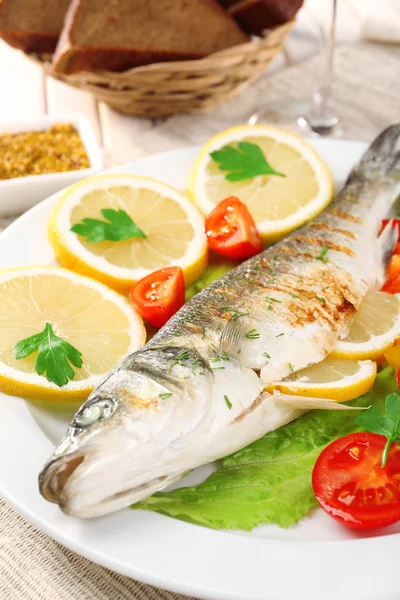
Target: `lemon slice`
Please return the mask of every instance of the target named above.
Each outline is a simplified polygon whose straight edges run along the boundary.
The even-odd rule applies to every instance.
[[[394,295],[378,291],[372,291],[367,293],[354,317],[347,338],[339,341],[330,356],[341,358],[349,358],[355,360],[379,360],[389,348],[393,346],[396,340],[400,335],[400,294]]]
[[[372,388],[376,375],[376,363],[369,361],[357,361],[328,357],[323,361],[301,370],[291,375],[281,382],[274,382],[268,386],[267,391],[277,390],[285,394],[331,399],[338,402],[342,402],[354,399],[367,392]]]
[[[87,179],[69,188],[58,203],[50,217],[48,228],[49,238],[57,258],[63,266],[96,279],[123,293],[127,293],[131,285],[155,270],[174,265],[182,268],[187,285],[196,280],[204,271],[207,261],[207,249],[203,217],[193,203],[182,194],[165,184],[149,178],[130,175],[105,175]],[[124,210],[145,234],[146,238],[138,237],[117,241],[88,242],[86,238],[70,231],[71,227],[87,218],[105,221],[101,213],[102,209]]]
[[[327,166],[314,150],[301,138],[293,134],[268,125],[258,126],[239,126],[226,130],[209,140],[201,150],[192,169],[189,186],[190,195],[204,214],[208,215],[219,202],[229,196],[236,196],[247,205],[265,242],[275,241],[312,218],[323,210],[333,198],[333,184],[331,174]],[[272,169],[285,176],[269,175],[261,175],[242,181],[231,182],[226,179],[226,172],[220,170],[219,165],[211,158],[210,153],[228,146],[236,148],[238,143],[243,141],[258,145]]]
[[[30,398],[62,402],[71,402],[85,399],[92,390],[101,380],[122,358],[135,351],[145,343],[145,330],[141,318],[126,299],[100,283],[61,268],[44,266],[13,269],[0,272],[0,385],[0,392]],[[74,378],[61,388],[36,373],[35,366],[37,351],[26,358],[16,359],[14,349],[15,344],[44,330],[46,323],[50,323],[56,335],[71,344],[82,353],[83,364],[81,368],[74,368]]]

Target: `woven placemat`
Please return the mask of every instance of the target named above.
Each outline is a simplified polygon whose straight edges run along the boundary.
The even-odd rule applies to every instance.
[[[112,572],[89,561],[66,549],[29,524],[4,502],[0,499],[0,600],[186,600],[183,596],[156,589]]]

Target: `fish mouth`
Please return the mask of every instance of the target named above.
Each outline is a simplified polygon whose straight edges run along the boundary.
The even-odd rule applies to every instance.
[[[51,502],[58,504],[63,512],[71,516],[82,518],[92,518],[105,515],[135,503],[180,479],[184,473],[176,473],[172,475],[162,475],[136,485],[131,486],[99,498],[95,501],[85,502],[81,497],[80,502],[76,502],[77,495],[72,486],[67,486],[72,475],[85,462],[85,454],[75,454],[64,457],[58,457],[49,462],[44,468],[39,477],[39,489],[44,498]]]
[[[49,501],[60,505],[61,508],[63,495],[63,491],[68,480],[75,470],[81,465],[85,458],[85,455],[74,454],[62,458],[58,457],[52,460],[44,467],[39,476],[39,489],[41,494]]]

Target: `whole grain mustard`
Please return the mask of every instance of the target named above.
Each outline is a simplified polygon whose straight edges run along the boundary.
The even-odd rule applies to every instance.
[[[90,164],[85,148],[76,128],[70,124],[56,124],[43,131],[29,131],[17,133],[0,133],[0,179],[4,180],[13,178],[50,173],[70,171],[89,168]]]

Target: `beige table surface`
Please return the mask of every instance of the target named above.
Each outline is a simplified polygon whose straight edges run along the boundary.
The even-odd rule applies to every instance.
[[[183,597],[156,589],[111,572],[67,550],[30,525],[4,502],[0,500],[0,600],[117,600],[121,599],[150,600],[176,600]],[[347,138],[369,140],[385,126],[400,120],[400,47],[364,44],[353,47],[340,47],[337,58],[337,94],[342,103],[341,109],[347,128]],[[204,116],[179,116],[146,128],[140,134],[140,147],[132,143],[128,154],[130,158],[166,149],[201,143],[216,131],[242,121],[267,98],[271,100],[285,98],[310,91],[316,72],[316,63],[314,59],[301,65],[289,68],[272,76],[264,77],[242,96]],[[120,162],[116,145],[110,157],[112,163]],[[5,228],[13,219],[0,219],[0,229]],[[0,460],[13,460],[3,456]]]

